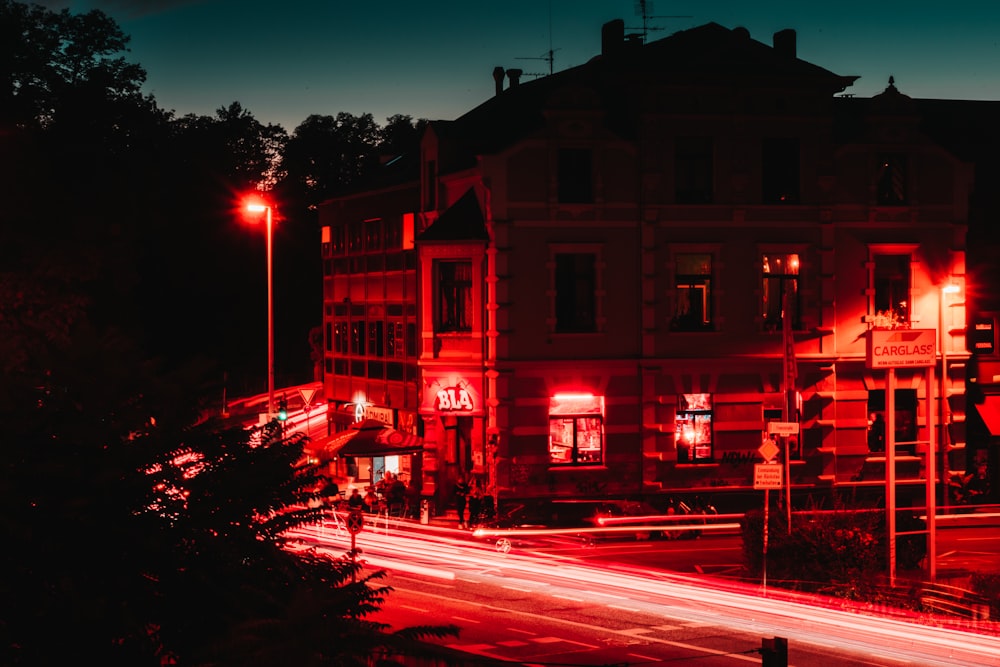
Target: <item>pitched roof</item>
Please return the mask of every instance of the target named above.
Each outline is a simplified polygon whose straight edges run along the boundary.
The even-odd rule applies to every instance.
[[[558,110],[564,102],[569,109],[581,109],[581,102],[606,117],[605,128],[626,138],[634,136],[639,114],[646,105],[662,103],[663,93],[651,92],[655,87],[665,92],[675,87],[715,88],[727,91],[763,89],[796,91],[830,97],[850,86],[857,77],[838,75],[751,38],[745,28],[728,29],[716,23],[708,23],[646,44],[605,36],[604,52],[584,64],[540,78],[513,85],[452,121],[433,123],[443,148],[452,143],[451,150],[442,154],[439,166],[442,172],[453,172],[474,166],[476,155],[495,153],[546,127],[545,113]],[[465,150],[456,152],[455,143]]]
[[[470,188],[465,194],[446,210],[428,227],[418,236],[417,241],[448,241],[477,240],[488,241],[489,237],[482,212],[474,190]]]

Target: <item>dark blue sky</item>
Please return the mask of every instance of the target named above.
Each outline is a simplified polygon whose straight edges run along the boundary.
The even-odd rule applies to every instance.
[[[601,24],[616,18],[624,19],[629,32],[640,32],[643,23],[636,0],[433,0],[426,2],[391,0],[269,0],[36,0],[40,5],[80,12],[99,7],[113,18],[132,39],[130,59],[147,69],[146,91],[154,95],[161,107],[183,114],[213,115],[216,109],[237,100],[260,121],[280,124],[290,132],[310,114],[372,113],[377,123],[396,113],[430,119],[453,119],[494,94],[493,67],[519,67],[527,73],[548,73],[548,64],[543,58],[552,47],[556,71],[584,63],[599,52]],[[962,0],[940,1],[831,2],[719,0],[651,1],[649,40],[708,22],[749,28],[752,38],[770,45],[773,33],[788,27],[798,31],[798,57],[837,73],[862,77],[846,92],[865,97],[879,93],[893,74],[899,91],[914,97],[1000,100],[1000,2]]]

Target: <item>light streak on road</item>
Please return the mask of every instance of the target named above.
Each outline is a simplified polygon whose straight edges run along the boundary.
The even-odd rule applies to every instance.
[[[525,550],[504,554],[470,540],[468,532],[436,533],[407,530],[383,531],[369,530],[356,538],[369,565],[391,570],[422,567],[428,576],[457,577],[470,581],[499,579],[502,585],[611,606],[629,608],[758,633],[785,636],[791,640],[847,650],[924,665],[1000,665],[1000,639],[996,625],[985,622],[961,624],[953,619],[934,619],[935,626],[915,613],[907,620],[870,615],[844,608],[845,603],[821,597],[770,589],[766,594],[757,586],[672,573],[636,566],[585,563],[576,559]],[[289,536],[330,549],[330,554],[341,555],[350,547],[349,537],[328,528],[318,526],[295,529]]]

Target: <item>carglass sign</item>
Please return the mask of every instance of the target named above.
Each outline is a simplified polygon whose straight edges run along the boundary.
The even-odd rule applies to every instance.
[[[874,329],[868,332],[866,359],[868,368],[926,367],[935,365],[936,347],[936,331],[932,329],[904,329],[884,330]]]

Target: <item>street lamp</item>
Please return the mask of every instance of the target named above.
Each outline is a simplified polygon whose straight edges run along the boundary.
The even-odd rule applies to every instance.
[[[948,422],[950,418],[950,407],[948,397],[948,370],[947,353],[945,333],[946,329],[944,317],[946,295],[959,293],[961,289],[958,284],[951,283],[941,287],[939,298],[939,344],[941,351],[941,361],[939,418],[940,438],[938,439],[942,461],[940,472],[943,481],[946,482],[947,466],[947,448],[949,443]],[[942,501],[946,502],[947,498],[943,496]],[[946,483],[942,487],[947,490]]]
[[[255,213],[266,212],[266,254],[267,272],[268,346],[268,401],[267,408],[269,420],[275,412],[274,361],[274,329],[273,306],[273,259],[272,236],[272,206],[258,202],[250,202],[246,204],[246,211]]]

